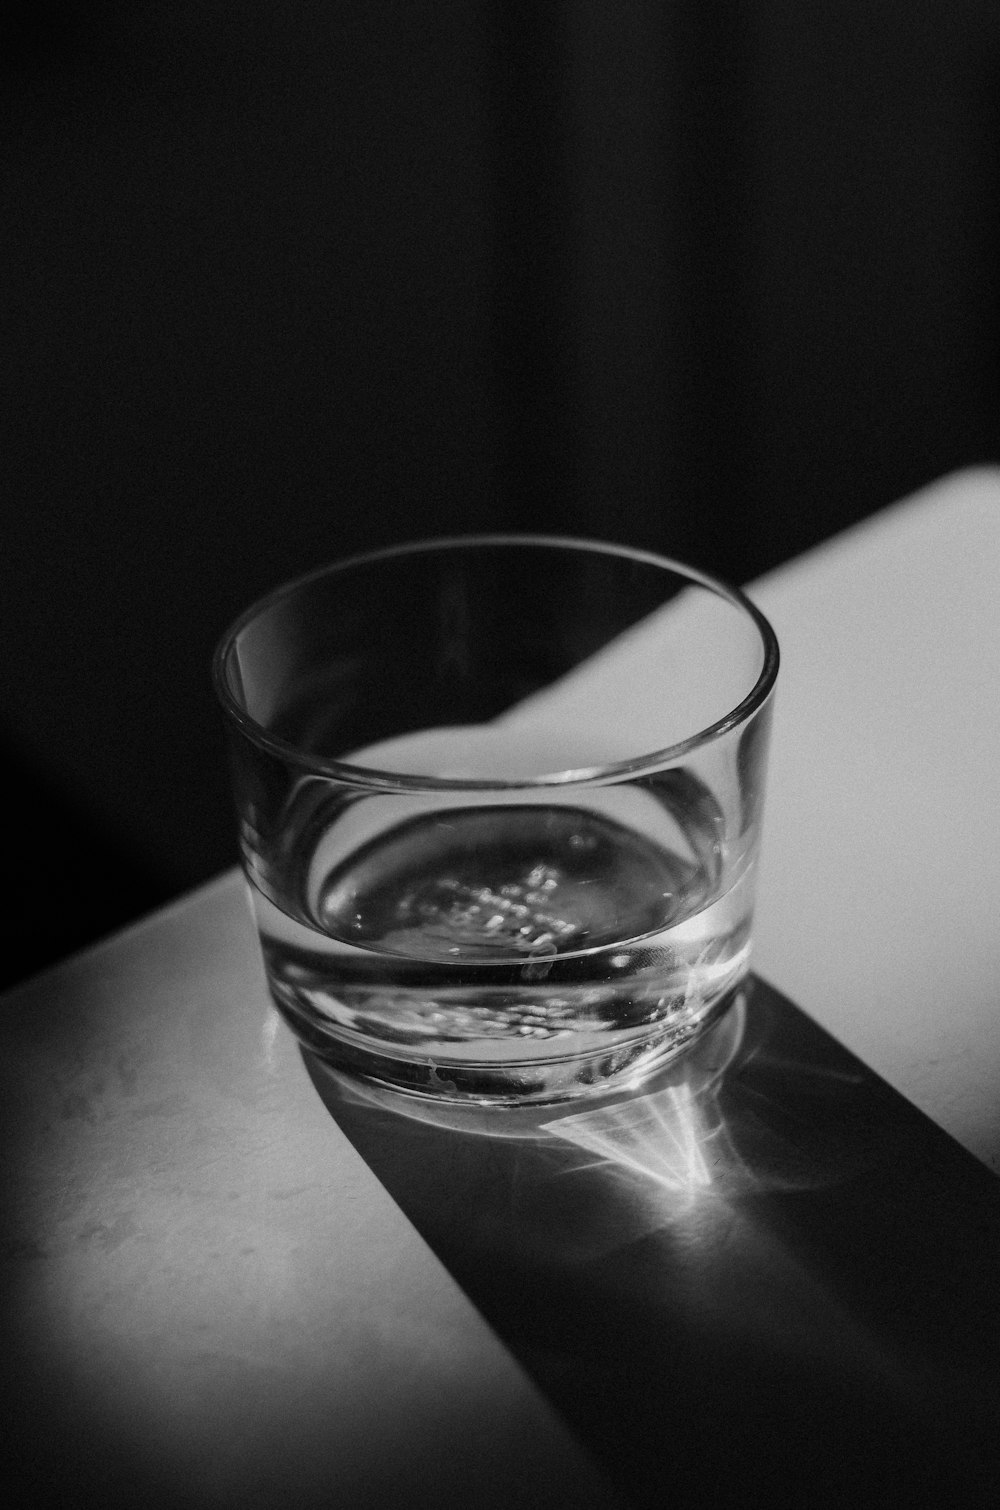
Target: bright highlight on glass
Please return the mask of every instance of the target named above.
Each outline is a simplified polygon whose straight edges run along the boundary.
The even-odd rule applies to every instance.
[[[508,536],[426,542],[347,561],[282,588],[241,616],[215,652],[214,678],[229,730],[241,848],[273,1000],[304,1043],[341,1070],[412,1095],[489,1104],[546,1103],[637,1083],[687,1046],[729,1004],[747,972],[770,708],[779,659],[773,632],[739,592],[663,557],[584,541]]]

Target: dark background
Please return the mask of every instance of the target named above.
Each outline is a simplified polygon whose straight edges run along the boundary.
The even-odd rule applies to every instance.
[[[994,0],[849,0],[805,6],[799,0],[415,1],[313,1],[19,0],[0,23],[1,496],[4,506],[0,576],[5,867],[13,883],[3,980],[31,971],[235,862],[222,740],[207,678],[211,646],[232,615],[279,580],[358,549],[432,533],[499,528],[543,529],[653,545],[743,582],[953,467],[998,455],[1000,188],[999,14]]]

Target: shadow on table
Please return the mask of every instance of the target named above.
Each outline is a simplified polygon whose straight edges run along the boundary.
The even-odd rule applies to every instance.
[[[629,1097],[521,1111],[448,1108],[363,1088],[306,1055],[312,1079],[332,1115],[451,1273],[622,1491],[636,1504],[866,1504],[878,1501],[993,1505],[1000,1487],[1000,1411],[997,1406],[997,1342],[1000,1337],[1000,1187],[989,1172],[788,1002],[759,981],[686,1059]]]

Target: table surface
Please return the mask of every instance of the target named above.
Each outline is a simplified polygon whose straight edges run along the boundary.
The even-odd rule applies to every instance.
[[[9,994],[4,1001],[3,1113],[6,1184],[3,1321],[9,1437],[27,1504],[71,1481],[76,1504],[107,1497],[127,1482],[145,1499],[180,1504],[614,1505],[617,1491],[574,1433],[344,1133],[267,1001],[240,879],[234,872]],[[980,468],[950,477],[765,578],[750,591],[775,624],[782,650],[758,915],[755,967],[989,1169],[1000,1170],[1000,1023],[994,898],[1000,890],[1000,472]]]
[[[1000,1173],[1000,940],[994,900],[1000,893],[1000,470],[976,469],[948,478],[769,575],[750,590],[774,624],[782,649],[755,936],[755,967],[995,1171]]]

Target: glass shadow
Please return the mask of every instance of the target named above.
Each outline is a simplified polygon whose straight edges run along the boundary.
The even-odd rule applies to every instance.
[[[309,1073],[331,1114],[450,1272],[629,1501],[637,1506],[688,1505],[994,1504],[1000,1502],[1000,1410],[997,1397],[997,1346],[1000,1336],[1000,1186],[992,1174],[785,998],[756,981],[688,1055],[633,1094],[520,1111],[453,1108],[353,1083],[303,1050]]]

